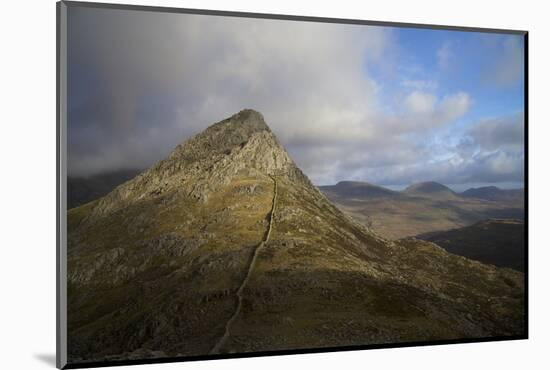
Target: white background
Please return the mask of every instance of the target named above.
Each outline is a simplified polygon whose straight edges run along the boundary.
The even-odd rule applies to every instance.
[[[0,59],[2,64],[0,122],[0,236],[0,281],[1,287],[0,324],[0,367],[7,369],[53,368],[55,355],[55,52],[55,4],[53,0],[17,1],[3,1],[2,8]],[[329,1],[268,0],[136,1],[126,0],[135,4],[348,18],[481,27],[521,29],[530,31],[529,59],[530,189],[530,340],[522,341],[347,352],[141,366],[132,368],[155,369],[213,369],[217,370],[303,368],[389,369],[403,367],[410,369],[489,369],[549,368],[545,352],[550,350],[549,320],[550,314],[548,279],[549,252],[547,220],[549,185],[549,100],[548,96],[550,59],[550,27],[544,1],[419,0]]]

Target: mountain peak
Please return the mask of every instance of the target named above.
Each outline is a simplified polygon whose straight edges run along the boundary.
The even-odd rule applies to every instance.
[[[343,180],[345,181],[340,181],[332,187],[338,188],[344,190],[354,190],[360,192],[365,192],[363,191],[370,192],[375,191],[390,194],[396,193],[389,189],[367,182],[363,181],[359,181]]]
[[[321,186],[320,189],[331,197],[369,199],[374,198],[391,197],[399,196],[399,193],[383,187],[366,182],[358,181],[339,181],[336,185],[328,186]]]
[[[243,147],[254,137],[264,133],[263,137],[267,138],[273,135],[262,114],[252,109],[245,109],[229,117],[210,126],[200,133],[180,143],[171,154],[170,158],[182,160],[189,160],[200,159],[206,155],[221,154],[227,154],[237,147]]]
[[[338,186],[373,186],[373,185],[367,182],[358,181],[350,180],[342,180],[344,181],[340,181],[335,185]]]
[[[285,176],[300,184],[312,186],[309,180],[294,163],[264,120],[262,114],[251,109],[246,109],[210,126],[200,133],[186,140],[177,146],[166,159],[162,160],[129,182],[120,186],[102,200],[96,211],[102,213],[109,212],[126,207],[129,203],[162,196],[183,196],[206,202],[211,194],[238,177],[254,177]]]
[[[263,115],[259,112],[252,109],[244,109],[230,117],[212,125],[203,132],[207,134],[221,130],[229,130],[241,135],[244,134],[252,134],[256,132],[265,131],[271,132],[270,128],[265,122]]]
[[[455,193],[451,189],[444,185],[437,182],[430,181],[415,183],[407,187],[404,191],[405,193],[420,194],[445,194],[454,195]]]

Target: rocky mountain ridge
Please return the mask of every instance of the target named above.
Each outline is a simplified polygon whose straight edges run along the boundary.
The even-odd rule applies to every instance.
[[[185,192],[189,196],[203,202],[207,201],[211,193],[231,182],[237,176],[254,176],[260,174],[289,176],[293,181],[311,184],[309,180],[293,162],[270,129],[265,123],[262,115],[255,111],[247,109],[210,127],[204,131],[177,146],[167,158],[161,161],[132,180],[118,187],[100,201],[92,214],[101,215],[123,208],[134,202],[153,198],[172,191]]]
[[[245,110],[212,126],[176,147],[170,156],[100,199],[68,211],[68,318],[69,358],[72,363],[123,359],[145,353],[152,356],[194,356],[215,353],[248,352],[490,337],[495,336],[519,336],[523,334],[523,275],[513,270],[496,268],[450,254],[435,244],[412,238],[400,241],[388,241],[343,213],[315,187],[295,164],[257,111]]]

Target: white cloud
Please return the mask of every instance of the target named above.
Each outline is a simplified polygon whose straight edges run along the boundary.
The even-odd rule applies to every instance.
[[[455,94],[446,96],[442,100],[440,113],[442,117],[441,118],[442,121],[453,121],[459,118],[467,112],[471,106],[472,102],[471,98],[466,92],[460,92]]]
[[[461,117],[468,111],[472,103],[470,96],[464,92],[460,92],[440,98],[433,94],[419,91],[414,91],[405,97],[404,101],[405,111],[397,118],[408,131],[413,131],[424,130],[449,124]]]
[[[433,113],[435,107],[436,99],[437,99],[435,95],[421,92],[419,91],[415,91],[406,96],[405,103],[409,111],[413,114],[429,114]]]
[[[406,163],[398,163],[395,167],[385,168],[381,173],[367,172],[364,176],[377,177],[379,182],[387,184],[407,184],[413,181],[433,180],[448,184],[481,183],[523,183],[524,167],[524,130],[523,111],[514,114],[475,122],[463,131],[452,131],[449,135],[461,137],[457,141],[450,137],[442,137],[439,143],[426,144],[431,146],[429,150],[429,161],[416,161],[412,164]],[[441,158],[434,154],[439,151],[442,153]]]

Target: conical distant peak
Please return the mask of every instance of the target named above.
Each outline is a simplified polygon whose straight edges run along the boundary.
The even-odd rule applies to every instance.
[[[405,192],[423,192],[427,193],[438,192],[453,192],[451,189],[444,185],[437,182],[430,181],[415,183],[409,186],[405,190]]]

